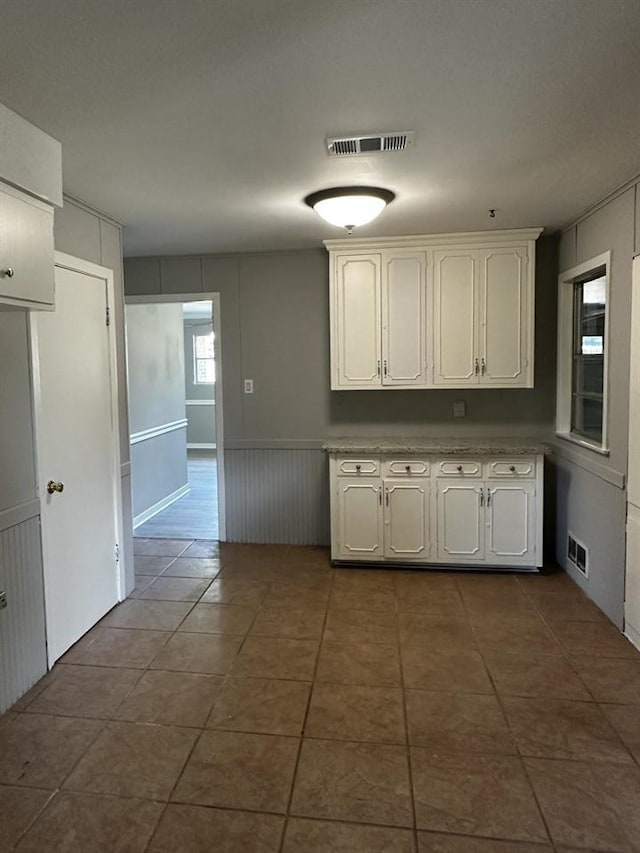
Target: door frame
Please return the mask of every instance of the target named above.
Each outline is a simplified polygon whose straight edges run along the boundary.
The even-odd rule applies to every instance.
[[[223,373],[221,307],[220,292],[197,292],[189,293],[125,295],[125,305],[157,304],[211,301],[212,307],[214,337],[216,344],[215,358],[216,370],[215,400],[216,448],[217,468],[218,516],[218,541],[226,541],[226,516],[225,493],[224,455],[223,383],[222,381]],[[128,383],[128,363],[126,369]]]
[[[111,463],[114,500],[115,542],[118,548],[116,567],[117,597],[120,602],[126,597],[126,552],[124,536],[119,427],[117,354],[116,345],[116,327],[113,317],[115,299],[114,276],[113,270],[59,251],[54,252],[54,268],[64,269],[104,281],[111,320],[107,327],[109,352],[111,410],[112,414],[111,433]],[[42,409],[40,360],[36,317],[33,312],[28,312],[29,336],[33,386],[36,484],[36,496],[41,501],[40,485],[44,480],[39,457],[39,437],[41,433]],[[48,535],[46,517],[41,516],[41,531],[45,601],[47,596],[47,567],[46,563]]]

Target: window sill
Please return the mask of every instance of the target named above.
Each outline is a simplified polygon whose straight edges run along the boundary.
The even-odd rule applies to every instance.
[[[556,437],[599,454],[600,455],[608,457],[610,453],[609,449],[587,439],[581,438],[572,434],[556,432]]]

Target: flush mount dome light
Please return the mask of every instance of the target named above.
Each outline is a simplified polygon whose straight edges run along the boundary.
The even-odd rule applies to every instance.
[[[349,234],[355,227],[369,223],[379,215],[383,210],[396,196],[392,191],[376,187],[352,186],[331,188],[312,193],[304,199],[305,203],[316,211],[324,220],[333,225],[346,228]]]

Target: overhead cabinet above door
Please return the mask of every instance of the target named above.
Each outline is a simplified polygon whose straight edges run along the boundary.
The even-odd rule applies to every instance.
[[[331,358],[331,386],[333,390],[492,387],[533,387],[535,241],[542,229],[513,230],[370,240],[329,241],[325,243],[330,252]]]

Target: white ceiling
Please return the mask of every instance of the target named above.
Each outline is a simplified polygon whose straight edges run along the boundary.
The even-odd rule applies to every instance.
[[[63,142],[64,189],[124,222],[127,255],[215,252],[310,247],[341,233],[321,221],[301,200],[308,192],[329,186],[356,183],[381,185],[397,192],[397,199],[376,222],[359,230],[361,236],[545,225],[556,228],[640,170],[640,0],[28,0],[0,0],[0,100]],[[406,153],[329,160],[323,144],[326,134],[415,129],[416,146]],[[496,218],[489,220],[487,209],[497,208]]]

